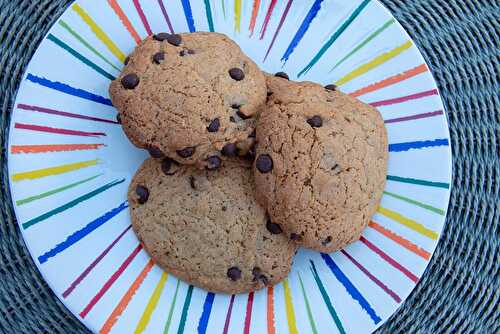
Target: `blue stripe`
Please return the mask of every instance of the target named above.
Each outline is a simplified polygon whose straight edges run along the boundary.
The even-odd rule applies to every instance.
[[[286,62],[307,31],[311,23],[314,19],[321,8],[321,4],[324,0],[315,0],[315,1],[310,10],[306,16],[298,30],[290,43],[290,44],[280,60]]]
[[[50,258],[55,256],[73,245],[82,239],[125,209],[129,206],[124,202],[119,206],[106,213],[93,221],[81,229],[75,232],[65,239],[66,240],[58,244],[52,249],[48,251],[42,255],[38,257],[39,262],[42,264],[46,262]]]
[[[45,78],[39,77],[29,73],[26,79],[32,82],[48,88],[56,90],[66,94],[72,95],[78,97],[106,105],[112,106],[111,100],[84,90],[76,88],[60,82],[55,81],[51,81]]]
[[[329,255],[322,253],[321,255],[327,265],[333,273],[337,279],[337,280],[341,282],[353,299],[357,301],[360,305],[368,314],[375,323],[375,324],[380,323],[381,319],[372,308],[369,303],[361,294],[357,289],[350,281],[347,277],[340,269]]]
[[[195,32],[196,30],[194,23],[194,21],[191,7],[190,2],[189,0],[181,0],[187,23],[189,28],[190,32]]]
[[[390,144],[389,147],[389,151],[392,152],[398,152],[407,151],[411,149],[419,149],[433,147],[443,146],[447,146],[450,144],[449,143],[448,139],[434,139],[436,140],[419,141],[400,143]]]
[[[209,319],[214,299],[215,295],[216,294],[208,292],[206,297],[203,308],[203,311],[199,321],[198,328],[198,334],[205,334],[207,329]]]

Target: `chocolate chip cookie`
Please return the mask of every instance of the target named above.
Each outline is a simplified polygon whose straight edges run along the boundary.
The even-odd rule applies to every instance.
[[[227,161],[224,167],[214,172],[197,169],[192,166],[180,165],[168,158],[161,160],[152,158],[145,161],[136,174],[129,188],[128,198],[130,206],[133,228],[147,251],[162,268],[187,282],[213,292],[236,293],[254,290],[278,283],[286,277],[290,269],[296,246],[277,226],[268,219],[264,210],[255,200],[253,175],[250,163],[233,159]]]
[[[255,117],[266,99],[266,84],[264,76],[255,63],[242,52],[238,45],[222,34],[215,33],[197,32],[184,34],[172,34],[162,33],[146,38],[126,60],[126,64],[120,76],[110,84],[109,93],[114,105],[118,110],[123,129],[133,144],[141,148],[148,149],[153,157],[160,158],[167,156],[183,164],[194,164],[216,170],[226,155],[244,155],[249,152],[244,150],[255,127]]]
[[[285,76],[268,76],[268,101],[265,110],[261,113],[257,128],[257,156],[254,164],[257,196],[261,204],[266,208],[272,219],[297,244],[322,252],[333,252],[358,239],[378,206],[385,184],[388,154],[387,136],[383,120],[377,110],[339,91],[332,85],[325,87],[309,82],[296,83],[287,80]]]

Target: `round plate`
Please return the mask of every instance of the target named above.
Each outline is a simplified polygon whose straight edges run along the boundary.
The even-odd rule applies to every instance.
[[[437,244],[444,222],[449,197],[451,172],[449,137],[446,118],[436,85],[419,51],[402,28],[382,5],[374,0],[311,0],[307,1],[213,0],[83,0],[74,2],[51,29],[33,57],[18,93],[11,122],[9,145],[9,172],[14,206],[25,241],[40,271],[55,293],[74,314],[95,332],[134,333],[367,333],[376,329],[395,311],[419,281]],[[334,83],[342,90],[379,109],[385,121],[389,136],[390,157],[387,184],[381,205],[360,240],[339,252],[327,255],[301,249],[288,279],[281,284],[253,293],[233,296],[210,293],[188,285],[154,265],[131,230],[126,193],[129,181],[147,154],[131,145],[116,122],[116,113],[107,94],[110,81],[118,75],[126,56],[143,37],[156,32],[181,32],[198,30],[223,32],[234,40],[267,72],[285,71],[295,80],[311,80],[323,84]]]

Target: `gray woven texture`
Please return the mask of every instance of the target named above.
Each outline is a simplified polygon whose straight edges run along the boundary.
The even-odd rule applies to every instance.
[[[430,265],[417,287],[403,305],[378,332],[383,333],[500,333],[499,225],[500,175],[500,1],[494,0],[382,0],[407,30],[421,50],[437,81],[447,110],[452,140],[454,177],[449,211],[444,232]],[[33,263],[24,244],[12,209],[7,177],[6,158],[9,119],[16,92],[23,73],[38,44],[54,22],[71,2],[70,0],[0,0],[0,101],[1,113],[0,136],[2,150],[0,160],[2,168],[0,202],[0,332],[8,333],[87,333],[86,329],[62,305],[44,282]]]

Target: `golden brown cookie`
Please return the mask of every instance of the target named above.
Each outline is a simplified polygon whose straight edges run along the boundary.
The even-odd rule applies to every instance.
[[[124,131],[132,142],[138,147],[148,149],[153,157],[168,156],[183,164],[195,164],[213,169],[220,167],[223,148],[229,145],[224,152],[231,155],[243,155],[247,152],[233,149],[239,146],[241,141],[246,141],[255,129],[255,117],[266,98],[266,84],[264,76],[253,61],[243,54],[238,45],[222,34],[215,33],[198,32],[176,35],[162,33],[149,37],[142,42],[128,58],[120,76],[111,83],[109,91],[114,105],[118,110]]]
[[[162,162],[154,159],[146,160],[136,174],[129,188],[128,198],[131,210],[133,229],[150,255],[161,267],[189,283],[213,292],[236,293],[254,290],[278,283],[288,275],[296,247],[283,233],[279,233],[267,219],[266,213],[255,200],[253,175],[250,164],[242,161],[227,161],[224,167],[216,171],[199,170],[191,166],[178,165],[168,158]]]
[[[383,120],[377,110],[351,97],[336,90],[334,86],[323,87],[311,82],[292,83],[282,76],[268,76],[269,99],[266,108],[261,114],[257,127],[257,156],[254,166],[258,200],[267,210],[273,222],[281,227],[287,236],[301,245],[322,252],[333,252],[358,239],[378,206],[385,184],[388,154],[387,136]]]

